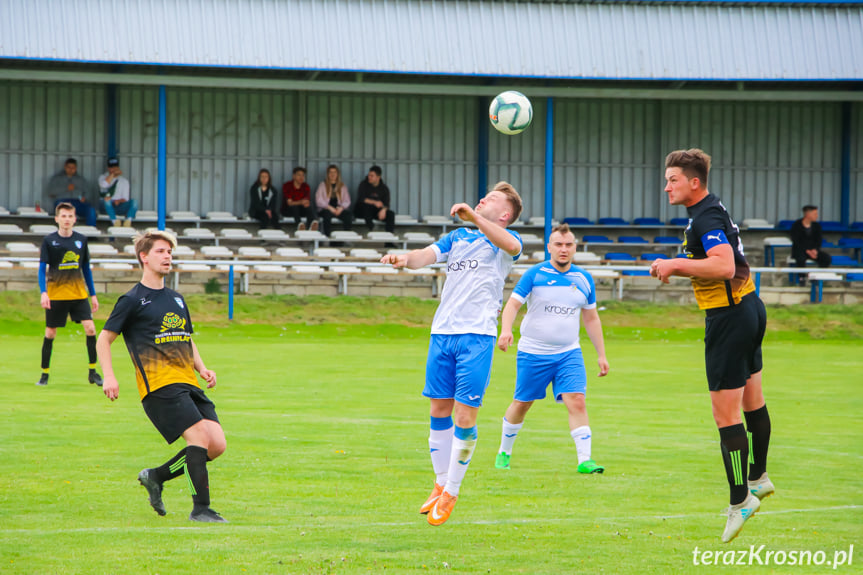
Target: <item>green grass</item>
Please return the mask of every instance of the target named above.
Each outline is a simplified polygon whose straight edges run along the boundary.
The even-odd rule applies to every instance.
[[[497,353],[487,397],[479,419],[479,443],[452,518],[443,527],[431,528],[417,512],[433,482],[427,444],[429,403],[421,397],[429,321],[435,302],[403,299],[238,298],[236,323],[224,320],[224,296],[190,296],[198,346],[208,366],[218,372],[219,385],[211,392],[228,438],[228,452],[209,466],[213,507],[231,521],[227,526],[189,523],[190,500],[184,480],[165,484],[166,518],[155,515],[135,477],[140,468],[161,464],[180,448],[165,445],[141,409],[123,342],[114,343],[121,398],[112,404],[87,379],[83,332],[75,325],[57,332],[50,386],[36,389],[43,323],[33,320],[35,294],[0,294],[0,347],[4,374],[0,407],[0,573],[165,573],[419,573],[438,570],[459,573],[665,573],[726,570],[730,567],[693,567],[692,550],[748,549],[751,544],[773,550],[846,550],[855,543],[854,565],[838,572],[860,572],[863,501],[860,372],[860,309],[813,306],[768,309],[771,327],[765,346],[765,389],[774,426],[769,468],[778,491],[730,546],[720,545],[726,489],[703,371],[702,316],[689,308],[610,303],[603,313],[611,375],[596,379],[592,347],[584,351],[590,369],[588,403],[594,435],[594,456],[608,470],[601,476],[579,476],[564,409],[548,401],[536,403],[516,444],[511,472],[493,469],[502,415],[511,398],[516,354]],[[824,572],[827,567],[750,567],[758,572]],[[100,327],[114,300],[105,295],[96,322]],[[812,331],[819,312],[833,327]]]

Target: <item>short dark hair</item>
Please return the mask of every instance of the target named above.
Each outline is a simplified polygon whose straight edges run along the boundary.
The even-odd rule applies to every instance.
[[[177,246],[177,241],[175,236],[169,232],[162,230],[150,230],[136,237],[134,241],[134,245],[136,256],[140,266],[143,268],[143,262],[140,255],[142,253],[149,253],[153,246],[157,240],[163,240],[169,243],[173,251]]]
[[[369,172],[373,172],[379,177],[381,177],[382,173],[382,171],[381,167],[377,165],[373,165],[369,170]]]
[[[700,181],[702,187],[707,188],[708,176],[711,164],[711,157],[701,149],[696,148],[692,148],[687,150],[677,150],[672,152],[667,155],[665,163],[665,168],[677,167],[681,168],[686,177],[690,179],[697,177]]]
[[[73,164],[73,165],[77,165],[77,162],[75,158],[68,158],[64,163],[64,165]]]
[[[307,173],[306,169],[305,168],[301,166],[298,166],[293,169],[292,174],[295,174],[299,172]]]
[[[55,210],[55,215],[59,215],[61,210],[69,210],[76,211],[75,206],[69,202],[61,202],[56,205]]]
[[[567,234],[572,232],[568,224],[564,223],[559,225],[552,229],[551,234],[556,233],[563,235]]]
[[[818,207],[814,205],[809,204],[804,206],[803,206],[802,210],[804,214],[809,212],[811,211],[818,210]]]

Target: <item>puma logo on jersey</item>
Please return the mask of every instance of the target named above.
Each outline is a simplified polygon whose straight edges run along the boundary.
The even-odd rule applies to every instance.
[[[715,239],[716,241],[720,241],[721,239],[719,235],[708,235],[705,237],[709,240],[711,239]]]

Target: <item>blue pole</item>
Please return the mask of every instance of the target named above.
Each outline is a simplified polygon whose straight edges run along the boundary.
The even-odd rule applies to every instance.
[[[159,85],[159,92],[158,142],[158,156],[157,161],[158,167],[157,184],[157,188],[158,229],[164,230],[166,226],[166,172],[167,150],[166,119],[166,89],[165,85]]]
[[[851,144],[851,102],[843,102],[841,110],[841,170],[840,185],[841,189],[840,216],[842,226],[846,228],[850,225],[850,186]]]
[[[761,272],[756,272],[755,275],[755,292],[757,296],[760,296],[760,290]]]
[[[234,266],[233,264],[229,266],[229,274],[228,278],[229,284],[228,312],[228,319],[233,320],[234,297]]]
[[[553,214],[553,192],[554,134],[553,111],[554,99],[548,96],[547,101],[546,128],[545,167],[545,221],[544,232],[546,259],[550,258],[547,246],[551,231],[551,225]]]
[[[478,161],[477,165],[478,181],[478,197],[477,201],[481,200],[486,194],[488,186],[488,167],[489,145],[489,123],[486,110],[488,106],[487,99],[483,97],[477,98],[478,106]]]

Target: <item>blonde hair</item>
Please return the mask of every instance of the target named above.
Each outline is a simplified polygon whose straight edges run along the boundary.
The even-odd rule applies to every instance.
[[[332,164],[327,167],[325,182],[326,180],[327,190],[329,198],[336,197],[340,202],[342,189],[344,187],[344,183],[342,179],[340,170],[336,164]],[[335,170],[337,174],[337,179],[334,187],[329,181],[329,170]]]
[[[142,253],[149,253],[156,241],[161,240],[167,241],[174,250],[177,246],[177,241],[175,235],[163,230],[150,230],[136,237],[134,243],[135,253],[140,266],[143,268],[144,265],[140,255]]]
[[[505,181],[500,181],[494,185],[492,191],[498,191],[505,195],[512,208],[512,212],[510,216],[509,224],[517,220],[521,213],[523,208],[521,197],[512,185]]]

